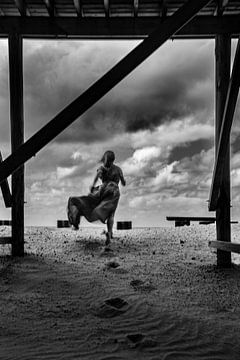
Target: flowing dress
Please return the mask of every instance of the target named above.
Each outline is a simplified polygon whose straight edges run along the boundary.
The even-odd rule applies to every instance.
[[[102,181],[102,185],[94,188],[93,191],[86,196],[70,197],[68,201],[67,211],[69,223],[77,228],[80,222],[81,215],[83,216],[90,222],[99,220],[104,223],[105,223],[108,218],[113,215],[117,207],[120,196],[119,186],[118,185],[122,175],[121,167],[120,169],[118,166],[112,164],[110,168],[108,168],[101,166],[97,171],[99,177]]]

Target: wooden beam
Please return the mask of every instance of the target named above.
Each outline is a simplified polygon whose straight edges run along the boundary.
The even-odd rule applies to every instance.
[[[159,26],[159,17],[139,17],[135,18],[117,17],[102,18],[86,17],[81,18],[81,23],[78,17],[57,17],[51,18],[46,16],[42,17],[33,16],[27,17],[12,17],[2,16],[0,23],[0,36],[7,37],[9,33],[16,32],[27,38],[57,38],[59,37],[68,39],[72,38],[77,39],[144,39]],[[218,17],[210,16],[197,16],[176,32],[170,37],[174,39],[207,38],[215,38],[215,34],[230,34],[234,37],[240,35],[240,15]],[[171,18],[167,16],[164,21]]]
[[[236,243],[221,241],[217,241],[217,240],[215,241],[210,241],[209,243],[209,247],[214,248],[220,250],[224,252],[229,252],[240,253],[240,243]]]
[[[231,39],[229,35],[217,35],[215,42],[215,56],[216,60],[215,71],[215,99],[216,97],[215,106],[215,114],[216,118],[215,125],[215,157],[217,157],[220,135],[227,95],[230,78],[231,47]],[[230,197],[231,199],[230,190],[230,144],[228,144],[224,165],[222,183],[220,184],[218,206],[216,210],[216,226],[217,240],[231,242],[231,231],[230,220],[231,216],[230,211]],[[231,267],[231,253],[222,252],[222,250],[217,250],[217,265],[224,268]]]
[[[24,0],[14,0],[15,3],[21,15],[22,16],[26,16],[27,14],[27,9],[26,4]]]
[[[162,20],[164,20],[167,16],[167,9],[166,0],[160,0],[160,11],[161,11],[160,15]]]
[[[51,18],[54,17],[55,13],[55,11],[54,0],[43,0],[46,6],[48,13]]]
[[[218,0],[216,5],[216,9],[214,13],[215,16],[222,16],[227,5],[229,1],[230,0]]]
[[[179,221],[183,221],[187,220],[192,221],[202,221],[215,222],[216,218],[214,217],[201,217],[185,216],[167,216],[166,219],[168,221],[175,221],[175,220]]]
[[[103,0],[104,2],[105,17],[106,16],[108,18],[110,14],[110,11],[109,0]]]
[[[1,190],[2,192],[5,205],[6,208],[8,208],[12,206],[12,198],[7,179],[5,179],[0,185],[1,186]],[[0,151],[0,164],[2,161],[2,155]]]
[[[237,99],[239,91],[240,81],[240,38],[239,38],[232,70],[231,79],[229,84],[226,102],[224,109],[223,119],[221,129],[216,159],[215,162],[213,176],[210,193],[209,207],[209,211],[215,211],[218,207],[218,203],[219,197],[220,187],[222,183],[225,161],[228,152],[229,146],[230,134],[234,115]]]
[[[76,10],[78,17],[82,17],[83,15],[82,0],[73,0],[74,4],[74,6]]]
[[[23,108],[23,70],[22,47],[22,38],[17,34],[11,34],[9,37],[9,73],[10,95],[10,107],[11,129],[11,134],[12,152],[16,153],[23,143],[24,139]],[[13,172],[12,177],[12,237],[13,241],[12,246],[12,256],[24,256],[24,165],[21,163],[17,170]]]
[[[199,11],[210,1],[208,0],[200,0],[197,2],[194,0],[189,0],[173,15],[160,24],[158,28],[135,48],[108,72],[91,86],[57,115],[47,124],[22,145],[11,155],[0,164],[0,182],[9,176],[15,170],[27,161],[71,124],[122,80],[164,43]]]
[[[134,2],[133,7],[134,5],[134,17],[136,18],[138,16],[139,4],[139,0],[133,0]]]

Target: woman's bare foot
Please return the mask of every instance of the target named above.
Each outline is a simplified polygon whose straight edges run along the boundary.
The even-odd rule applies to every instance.
[[[79,230],[79,226],[72,225],[72,229],[76,231]]]

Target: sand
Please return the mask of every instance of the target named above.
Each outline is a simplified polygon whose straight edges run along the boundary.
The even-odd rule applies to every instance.
[[[26,247],[26,254],[24,258],[11,259],[9,245],[1,246],[0,255],[0,360],[29,359],[85,359],[89,360],[152,359],[156,360],[195,359],[240,359],[239,321],[240,311],[240,272],[238,255],[234,259],[236,265],[230,270],[221,270],[216,268],[216,253],[208,248],[208,240],[215,240],[215,226],[192,225],[189,227],[173,228],[151,228],[116,231],[111,247],[111,251],[104,251],[104,236],[101,228],[83,228],[78,231],[67,229],[27,227],[25,231]],[[233,225],[233,240],[237,239],[240,229],[240,225]],[[0,235],[7,235],[9,228],[0,226]]]

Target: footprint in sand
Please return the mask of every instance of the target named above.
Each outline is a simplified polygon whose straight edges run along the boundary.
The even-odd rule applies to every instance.
[[[120,298],[116,297],[118,298],[113,298],[105,300],[103,304],[100,306],[95,314],[97,316],[101,318],[110,318],[118,316],[124,313],[128,310],[128,303],[124,300]]]
[[[144,337],[146,336],[140,333],[135,333],[137,334],[130,334],[126,335],[127,339],[132,343],[134,347],[137,347],[141,349],[148,348],[156,347],[158,344],[157,342],[151,339],[148,339]]]
[[[136,333],[138,334],[129,334],[126,336],[131,342],[135,344],[141,342],[144,338],[145,336],[142,334]]]
[[[114,261],[110,261],[106,263],[106,267],[109,268],[114,268],[114,269],[119,267],[120,265],[118,262]]]
[[[105,268],[108,270],[110,270],[117,274],[124,274],[128,273],[128,270],[125,269],[121,267],[119,263],[117,261],[113,260],[111,261],[110,261],[105,264]]]
[[[130,282],[130,284],[134,289],[134,290],[138,291],[149,292],[155,290],[156,290],[156,286],[155,288],[152,284],[146,283],[145,284],[142,280],[138,279],[135,279]]]

